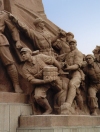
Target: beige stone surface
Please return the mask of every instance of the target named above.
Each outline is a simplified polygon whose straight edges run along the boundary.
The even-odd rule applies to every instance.
[[[0,92],[0,103],[27,103],[28,101],[28,95],[18,93],[4,92]]]
[[[20,115],[25,115],[29,114],[28,115],[32,114],[32,111],[30,105],[21,103],[0,103],[0,132],[16,132],[16,128],[18,127],[18,120]]]
[[[9,110],[10,114],[9,112],[10,120],[9,124],[10,126],[10,132],[13,132],[15,129],[16,131],[16,129],[18,126],[18,119],[21,113],[20,112],[20,107],[17,105],[10,105],[10,112]]]
[[[84,116],[86,115],[81,116],[77,116],[73,115],[75,116],[60,115],[49,115],[41,116],[43,115],[39,116],[33,115],[31,116],[21,116],[20,119],[20,127],[31,127],[29,128],[34,127],[56,127],[60,126],[58,127],[65,126],[99,126],[100,124],[100,116]]]
[[[65,127],[59,128],[61,127],[55,128],[56,127],[52,128],[41,128],[33,129],[35,128],[31,129],[28,128],[24,129],[26,128],[20,129],[22,128],[17,129],[17,132],[100,132],[100,127],[91,127],[93,126],[89,127],[80,127],[82,126],[77,127],[73,126],[75,127]]]
[[[0,104],[0,131],[9,131],[9,105],[8,104],[4,105],[6,104]]]

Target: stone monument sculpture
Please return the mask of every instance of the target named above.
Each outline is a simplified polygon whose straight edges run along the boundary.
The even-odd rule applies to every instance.
[[[39,17],[34,19],[33,23],[35,28],[34,29],[28,28],[30,27],[26,24],[22,22],[18,19],[14,15],[9,13],[9,18],[16,28],[23,34],[25,34],[28,38],[26,39],[31,39],[33,49],[31,50],[39,50],[39,53],[42,57],[43,55],[41,54],[49,55],[47,56],[53,57],[53,64],[51,61],[50,65],[52,64],[58,67],[59,66],[62,72],[63,73],[58,73],[60,74],[59,79],[59,81],[55,79],[55,80],[50,79],[50,78],[45,81],[47,82],[44,81],[43,76],[43,71],[42,71],[40,76],[38,77],[37,75],[36,78],[37,80],[32,82],[31,80],[35,80],[33,79],[35,75],[33,72],[34,70],[32,71],[27,68],[30,73],[28,73],[24,70],[22,71],[23,73],[22,77],[25,78],[37,88],[34,89],[39,89],[34,85],[39,85],[39,87],[43,87],[41,89],[47,86],[43,85],[49,83],[50,83],[51,87],[53,87],[53,82],[57,81],[57,85],[55,84],[56,87],[59,86],[59,88],[57,96],[59,95],[62,94],[61,92],[63,91],[63,96],[64,96],[63,101],[62,100],[60,96],[59,96],[59,101],[57,102],[61,102],[58,109],[59,112],[55,111],[58,113],[65,114],[70,114],[70,110],[74,100],[76,97],[77,106],[78,104],[81,110],[83,107],[83,98],[81,95],[80,89],[79,89],[83,80],[84,80],[84,74],[81,67],[82,67],[84,56],[76,47],[77,43],[75,39],[73,39],[74,37],[73,33],[69,32],[67,33],[61,30],[57,30],[58,34],[59,35],[53,36],[44,28],[44,25],[45,21],[41,18]],[[44,105],[45,112],[42,114],[50,114],[52,111],[52,109],[47,99],[45,98],[46,102],[44,100],[42,104],[41,102],[43,101],[37,101],[42,99],[39,98],[41,97],[37,97],[37,95],[34,95],[34,99],[37,103],[38,104],[43,107]],[[41,59],[40,59],[41,65],[40,63],[38,64],[37,58],[35,62],[37,62],[34,67],[36,67],[35,69],[35,71],[37,67],[38,69],[37,71],[40,72],[45,66],[45,65],[42,67],[42,61],[44,61],[46,64],[45,58],[44,59],[42,58],[43,59],[41,62]],[[24,60],[23,54],[21,57],[23,62],[24,61],[28,61],[28,62],[32,61],[33,65],[34,63],[30,58],[32,58],[32,53],[29,54],[31,55],[28,55],[29,58],[25,57],[28,59]],[[53,100],[52,101],[53,108],[55,107],[55,97],[58,98],[55,96]],[[27,42],[24,41],[24,46],[22,47],[28,47]],[[61,80],[65,81],[66,80],[64,89],[63,87],[62,89],[63,84]],[[57,53],[54,49],[53,51],[53,46],[55,49],[58,48],[58,52]],[[47,92],[49,88],[46,88],[45,92],[45,96],[46,98],[46,90]],[[33,109],[33,113],[39,113],[35,111],[37,110],[35,109]],[[27,53],[27,51],[25,51],[21,53]],[[33,94],[37,93],[34,90]],[[59,60],[60,57],[62,57],[60,61]],[[39,70],[39,64],[41,68]],[[48,108],[46,108],[46,104],[47,104]],[[67,112],[62,112],[65,111],[66,108]],[[41,83],[41,79],[43,79],[42,81]],[[35,108],[35,104],[34,107],[32,108]],[[66,70],[67,72],[67,73],[65,72]],[[30,75],[33,74],[33,76]],[[29,86],[28,89],[30,89]],[[62,64],[63,61],[63,66]],[[65,95],[64,93],[65,90]],[[60,53],[59,51],[60,49]],[[68,93],[67,91],[68,89]]]
[[[88,81],[87,80],[88,84],[87,82],[88,92],[88,103],[90,110],[91,115],[97,115],[96,109],[98,108],[98,103],[97,99],[98,100],[96,96],[96,94],[99,90],[99,82],[100,78],[99,80],[100,74],[99,76],[100,72],[100,63],[96,62],[94,62],[94,58],[93,55],[89,54],[86,56],[86,60],[87,64],[86,66],[83,70],[86,76],[86,78]]]
[[[100,46],[96,46],[96,47],[93,51],[94,56],[90,54],[86,55],[77,49],[77,41],[73,38],[75,37],[73,33],[64,31],[58,27],[48,20],[45,14],[43,9],[42,0],[30,0],[28,5],[26,0],[21,1],[19,0],[0,0],[0,59],[0,69],[1,73],[0,78],[0,110],[2,109],[0,116],[4,121],[3,125],[0,124],[0,131],[5,132],[20,132],[24,131],[30,132],[30,127],[33,132],[38,130],[36,127],[45,127],[48,131],[48,127],[54,131],[58,131],[55,127],[60,127],[61,132],[67,127],[65,131],[74,129],[66,126],[85,126],[100,125],[99,119],[100,111],[99,109],[100,105],[99,87],[100,81]],[[75,128],[76,132],[84,128]],[[39,132],[40,131],[45,131],[42,128],[39,128]],[[7,124],[7,128],[4,128],[5,124]]]
[[[22,93],[23,92],[20,87],[18,78],[18,74],[15,64],[14,66],[14,61],[10,52],[9,47],[9,43],[5,35],[4,34],[5,27],[7,26],[9,29],[15,44],[16,44],[16,48],[20,49],[22,46],[20,42],[20,39],[18,31],[15,26],[14,26],[9,18],[8,14],[4,11],[2,11],[2,1],[0,1],[0,21],[1,19],[0,24],[0,56],[1,60],[6,68],[9,75],[12,81],[14,89],[15,89],[15,92],[20,93]]]

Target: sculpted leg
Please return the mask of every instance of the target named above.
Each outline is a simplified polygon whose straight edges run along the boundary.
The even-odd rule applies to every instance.
[[[97,115],[96,110],[98,108],[98,104],[96,95],[97,91],[95,88],[89,88],[88,93],[89,93],[88,102],[88,107],[89,105],[91,115]]]
[[[69,87],[67,95],[67,98],[65,104],[64,102],[62,106],[61,104],[61,114],[69,114],[69,111],[71,111],[71,107],[75,97],[76,97],[76,91],[79,87],[81,82],[81,78],[80,77],[76,77],[76,76],[70,80],[69,83]]]
[[[79,88],[81,81],[81,79],[79,78],[74,78],[70,80],[69,84],[69,88],[66,102],[68,103],[68,106],[71,106],[76,95],[76,89]]]
[[[23,93],[22,89],[20,87],[18,77],[18,73],[16,68],[14,64],[11,64],[7,66],[7,70],[8,74],[9,75],[11,79],[16,93]]]
[[[51,113],[52,111],[52,109],[50,105],[49,104],[48,100],[46,98],[42,98],[38,96],[34,96],[35,99],[38,104],[39,105],[45,109],[45,112],[42,114],[46,115]]]
[[[66,102],[71,106],[76,95],[76,89],[74,85],[75,84],[70,83],[69,85],[69,89],[68,93],[67,100]]]

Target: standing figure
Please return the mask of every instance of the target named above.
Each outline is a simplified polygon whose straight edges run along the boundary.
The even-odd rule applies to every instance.
[[[99,63],[96,61],[95,63],[93,55],[89,54],[86,56],[86,60],[87,64],[84,69],[83,69],[86,76],[87,82],[88,82],[87,86],[88,90],[88,105],[90,109],[90,114],[93,115],[97,115],[96,109],[98,108],[98,100],[96,96],[97,93],[100,89],[100,63]]]
[[[70,39],[71,40],[74,38],[74,34],[70,32],[67,32],[66,35],[66,41],[69,46]]]
[[[9,47],[9,43],[5,35],[4,36],[4,31],[6,26],[8,27],[11,33],[12,37],[16,44],[16,48],[20,48],[23,46],[20,43],[20,39],[19,34],[15,26],[14,26],[9,18],[8,14],[4,11],[1,10],[2,8],[2,1],[0,0],[0,60],[2,61],[7,70],[8,74],[10,77],[12,81],[14,89],[15,89],[15,92],[20,93],[22,93],[23,92],[20,87],[18,78],[18,74],[15,64],[14,66],[14,61],[10,52]]]
[[[67,67],[65,70],[69,71],[69,79],[70,79],[69,83],[69,87],[67,97],[66,103],[63,105],[67,108],[71,107],[71,106],[76,95],[77,90],[80,86],[80,84],[82,80],[82,72],[80,68],[83,62],[83,54],[76,48],[77,44],[76,40],[74,39],[70,40],[69,43],[70,51],[66,58],[66,62],[64,63],[66,63],[66,67]],[[63,106],[62,107],[63,109]]]
[[[53,37],[51,36],[49,32],[45,29],[44,28],[45,25],[43,19],[41,18],[36,18],[33,23],[35,26],[35,30],[31,29],[26,25],[18,20],[11,14],[10,13],[10,17],[13,22],[18,25],[18,27],[26,33],[33,42],[34,46],[35,51],[36,50],[39,50],[39,52],[50,56],[55,56],[52,46],[52,43],[56,41],[58,37],[59,38],[61,34],[60,32],[57,36]]]
[[[50,87],[57,93],[64,89],[65,89],[66,85],[63,85],[63,82],[58,75],[58,71],[59,73],[61,72],[61,68],[57,60],[53,57],[42,54],[34,55],[32,57],[32,51],[28,48],[22,48],[21,51],[21,55],[25,63],[22,69],[24,74],[24,77],[31,83],[35,86],[34,93],[34,98],[36,103],[43,108],[44,108],[45,112],[42,114],[50,114],[52,111],[52,109],[46,97],[46,93]]]

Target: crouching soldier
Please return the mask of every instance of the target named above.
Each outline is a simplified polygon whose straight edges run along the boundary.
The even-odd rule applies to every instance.
[[[58,71],[60,73],[62,71],[60,66],[57,60],[56,61],[54,57],[53,57],[42,54],[33,55],[32,57],[32,51],[28,48],[22,48],[20,53],[22,57],[25,62],[24,66],[23,67],[23,72],[25,76],[25,77],[30,83],[34,84],[35,88],[34,93],[34,99],[37,104],[42,107],[45,111],[43,114],[50,114],[52,111],[52,109],[46,97],[46,93],[50,87],[50,86],[54,88],[55,91],[56,89],[56,93],[61,92],[59,91],[63,90],[62,81],[58,75]],[[52,75],[53,73],[53,77]],[[65,86],[66,88],[66,85]]]

